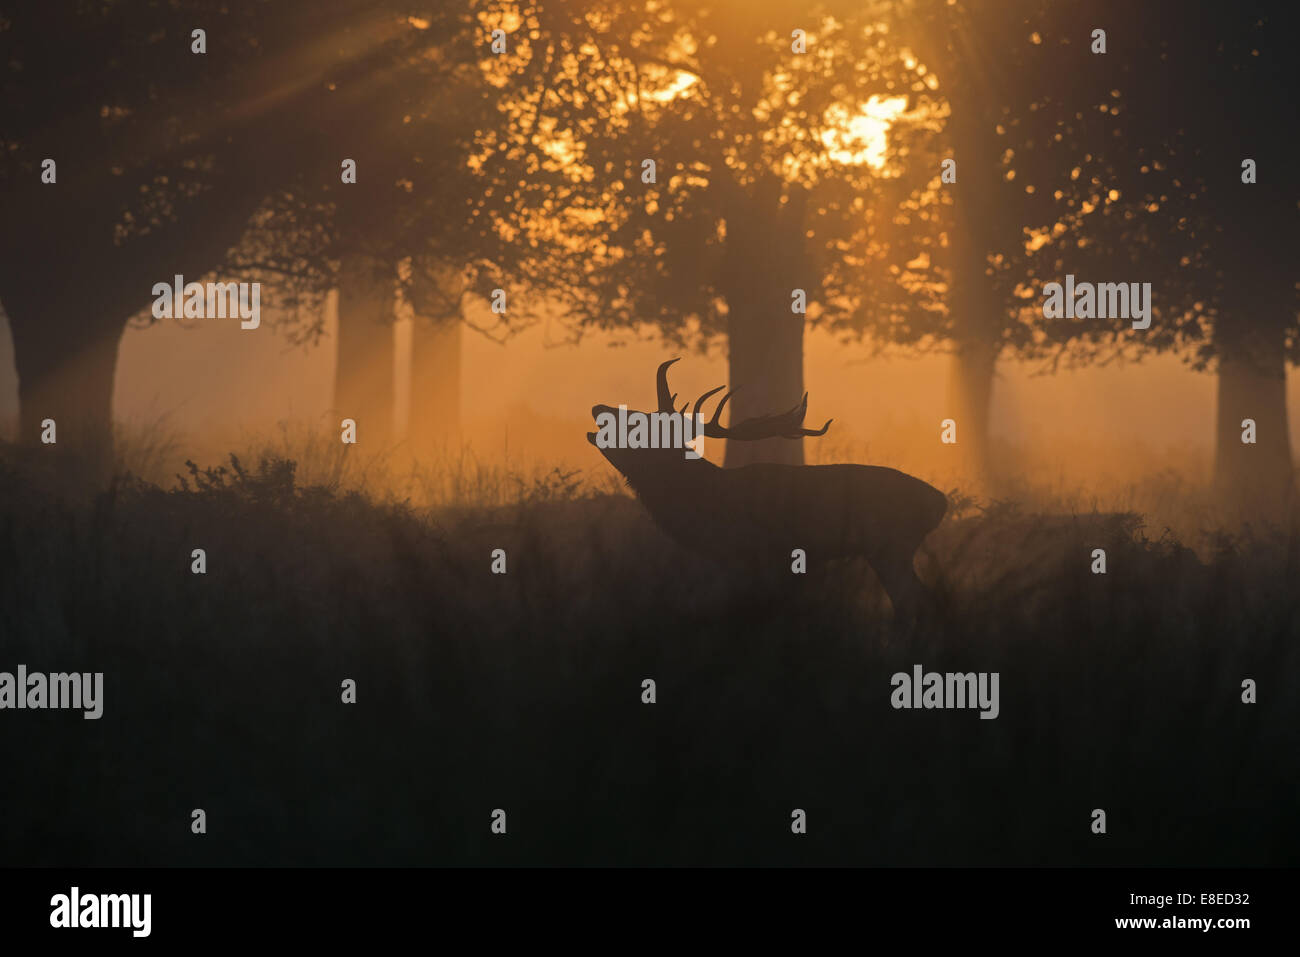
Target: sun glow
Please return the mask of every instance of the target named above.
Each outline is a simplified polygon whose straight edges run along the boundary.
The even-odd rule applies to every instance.
[[[825,119],[829,126],[820,134],[829,156],[833,161],[847,165],[867,165],[878,170],[884,168],[887,158],[888,132],[891,125],[905,110],[908,101],[904,96],[882,97],[874,94],[854,115],[846,106],[834,105],[826,110]]]

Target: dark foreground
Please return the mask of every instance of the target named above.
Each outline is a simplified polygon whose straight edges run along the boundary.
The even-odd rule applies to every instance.
[[[1120,516],[1044,517],[1008,510],[951,516],[930,539],[917,569],[935,588],[935,619],[912,638],[895,634],[869,571],[847,567],[792,580],[789,593],[755,590],[682,553],[656,531],[635,502],[619,497],[526,502],[514,508],[420,514],[294,486],[284,466],[182,492],[125,482],[94,499],[67,501],[28,473],[0,463],[0,671],[104,671],[104,717],[90,722],[74,711],[0,711],[0,857],[7,865],[272,864],[950,864],[1261,865],[1300,861],[1299,550],[1285,535],[1227,542],[1208,566],[1171,541],[1146,541],[1133,519]],[[929,671],[1000,672],[1000,717],[981,721],[976,710],[893,710],[890,676],[919,664]],[[191,549],[206,549],[207,575],[191,575]],[[1107,549],[1108,574],[1090,574],[1095,547]],[[806,810],[807,834],[791,834],[791,811]],[[491,574],[494,548],[506,549],[507,574]],[[1258,682],[1258,704],[1241,703],[1245,678]],[[207,834],[190,832],[194,808],[206,811]],[[357,704],[341,703],[341,683],[356,680]],[[506,811],[507,834],[491,833],[493,809]],[[1105,809],[1107,834],[1091,833],[1094,808]],[[657,703],[642,704],[644,678],[657,682]]]

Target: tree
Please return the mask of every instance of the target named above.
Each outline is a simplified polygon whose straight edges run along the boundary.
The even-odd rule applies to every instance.
[[[733,417],[745,418],[790,408],[803,396],[802,336],[810,320],[855,336],[871,324],[903,323],[920,335],[937,326],[925,292],[931,243],[923,194],[938,163],[909,162],[925,141],[903,127],[925,128],[931,120],[923,114],[895,122],[898,140],[888,174],[867,161],[868,149],[896,106],[889,98],[931,87],[890,40],[879,3],[816,3],[792,16],[788,5],[762,2],[584,2],[473,3],[484,22],[505,32],[506,48],[488,74],[500,87],[501,121],[483,129],[483,182],[495,187],[502,169],[529,168],[553,186],[538,211],[582,253],[568,287],[571,316],[578,327],[653,326],[674,345],[700,344],[726,334]],[[800,441],[728,443],[728,466],[755,460],[803,461]]]
[[[935,68],[954,116],[945,132],[958,153],[978,157],[972,189],[955,189],[955,250],[974,249],[973,256],[953,258],[950,308],[963,406],[983,435],[993,362],[1003,351],[1047,361],[1050,368],[1172,351],[1202,369],[1217,361],[1220,387],[1216,432],[1216,478],[1220,491],[1236,503],[1284,503],[1292,484],[1284,389],[1286,356],[1295,354],[1294,248],[1296,196],[1294,184],[1279,176],[1262,189],[1242,183],[1242,162],[1249,151],[1281,168],[1295,138],[1290,125],[1277,123],[1296,68],[1267,39],[1278,35],[1271,19],[1238,4],[1191,18],[1177,4],[1042,4],[1032,0],[986,8],[919,0],[914,35],[924,60]],[[1041,286],[1068,273],[1097,280],[1148,280],[1153,286],[1152,327],[1138,330],[1119,320],[1044,318]],[[1242,444],[1242,422],[1250,417],[1258,424],[1258,445]],[[1096,52],[1098,28],[1105,30],[1105,54]]]
[[[475,135],[496,116],[495,91],[485,80],[480,66],[488,36],[462,8],[435,25],[432,13],[418,4],[395,4],[419,37],[398,72],[381,84],[362,74],[330,81],[337,102],[324,102],[311,127],[333,131],[325,162],[307,165],[268,198],[252,229],[226,261],[231,270],[274,287],[281,329],[295,342],[315,341],[323,333],[322,304],[330,290],[339,289],[339,353],[335,403],[340,415],[366,419],[368,440],[386,445],[393,413],[393,323],[395,302],[407,303],[413,311],[411,441],[417,452],[432,452],[457,434],[459,413],[459,347],[462,312],[468,296],[499,302],[501,290],[509,304],[489,333],[503,339],[534,321],[543,305],[540,295],[513,295],[519,289],[545,284],[566,289],[564,260],[578,261],[574,250],[557,245],[537,211],[550,197],[546,178],[527,178],[526,169],[497,164],[495,181],[484,189],[477,169]],[[349,121],[341,125],[336,110],[342,106]]]
[[[1004,354],[1037,355],[1074,342],[1078,329],[1058,327],[1059,339],[1046,338],[1034,315],[1041,283],[1062,277],[1065,267],[1083,269],[1115,251],[1105,240],[1120,208],[1100,183],[1108,178],[1101,155],[1116,94],[1110,74],[1091,57],[1092,27],[1106,18],[1085,5],[1028,0],[983,5],[943,0],[902,0],[890,9],[901,42],[914,51],[938,82],[937,93],[944,103],[943,156],[953,161],[952,175],[940,191],[944,232],[936,263],[947,283],[943,340],[954,356],[950,395],[968,477],[977,482],[998,480],[1000,471],[989,450],[990,406],[998,361]],[[882,329],[878,334],[914,341],[908,330]]]
[[[9,314],[20,383],[20,441],[37,442],[43,418],[56,419],[60,447],[71,448],[90,476],[103,476],[112,463],[111,405],[117,346],[126,321],[150,303],[153,285],[178,273],[195,280],[222,261],[266,196],[297,172],[320,145],[293,121],[316,111],[328,92],[325,77],[334,65],[327,52],[337,33],[365,24],[374,42],[348,68],[363,74],[384,74],[402,37],[389,15],[352,2],[306,13],[303,6],[260,2],[231,6],[214,2],[131,4],[107,0],[99,5],[22,5],[0,24],[6,118],[0,152],[0,201],[7,212],[0,262],[0,298]],[[47,158],[56,162],[54,182],[41,181]],[[207,52],[196,52],[200,29]]]
[[[1021,356],[1046,359],[1052,367],[1173,351],[1199,370],[1217,363],[1216,485],[1227,503],[1265,511],[1284,507],[1293,487],[1285,398],[1285,362],[1296,350],[1295,245],[1296,187],[1282,176],[1263,186],[1243,183],[1245,154],[1281,169],[1294,145],[1295,131],[1275,118],[1285,113],[1296,66],[1276,47],[1273,21],[1240,4],[1189,18],[1178,5],[1114,3],[1079,8],[1051,6],[1034,22],[1036,36],[1053,36],[1043,25],[1054,22],[1065,42],[1055,53],[1056,74],[1070,78],[1064,86],[1022,78],[1022,83],[1051,94],[1030,107],[1028,115],[1051,119],[1062,128],[1048,140],[1039,131],[1026,144],[1059,144],[1051,148],[1019,150],[1014,163],[1018,179],[1055,199],[1056,211],[1026,209],[1027,239],[1021,254],[1004,257],[997,270],[1018,284],[1011,294],[1027,293],[1020,308],[1008,311],[1002,340]],[[1145,280],[1152,284],[1151,326],[1145,330],[1114,320],[1043,317],[1041,283],[1067,274],[1119,281]],[[1105,25],[1105,55],[1079,40]],[[1043,187],[1067,168],[1074,187]],[[1257,443],[1242,441],[1244,419],[1256,422]]]
[[[1286,363],[1300,357],[1300,331],[1297,326],[1297,233],[1300,193],[1291,167],[1300,139],[1289,117],[1300,71],[1275,8],[1247,3],[1213,7],[1192,17],[1174,3],[1158,2],[1125,11],[1124,29],[1131,33],[1134,58],[1143,64],[1143,95],[1132,114],[1132,145],[1137,161],[1127,168],[1129,182],[1152,212],[1152,246],[1161,252],[1169,285],[1163,295],[1189,305],[1173,312],[1151,337],[1160,347],[1180,350],[1195,368],[1216,367],[1215,485],[1224,503],[1259,517],[1279,517],[1293,500],[1295,489],[1285,391]],[[1243,442],[1246,420],[1254,422],[1255,443]]]

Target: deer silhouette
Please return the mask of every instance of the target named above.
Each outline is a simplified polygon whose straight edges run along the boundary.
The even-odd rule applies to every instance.
[[[947,497],[927,483],[892,468],[851,464],[804,466],[759,463],[726,470],[698,457],[687,457],[679,440],[654,442],[655,447],[626,447],[601,441],[593,431],[587,438],[623,476],[658,526],[681,545],[727,566],[789,571],[792,550],[801,547],[811,562],[862,557],[871,566],[888,595],[897,617],[914,618],[926,593],[913,568],[914,555],[925,537],[939,524],[947,509]],[[700,415],[704,402],[726,386],[719,386],[696,400],[691,421],[702,424],[703,436],[738,441],[825,435],[831,420],[817,430],[803,428],[809,395],[787,412],[751,418],[724,428],[718,420],[732,393],[725,394],[707,423]],[[682,422],[679,434],[687,434],[687,405],[678,411],[666,377],[673,359],[660,364],[657,374],[658,413],[645,416],[655,429],[676,419]],[[598,422],[618,414],[619,409],[597,404],[591,411]]]

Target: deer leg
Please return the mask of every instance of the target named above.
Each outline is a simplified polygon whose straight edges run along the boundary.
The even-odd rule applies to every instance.
[[[887,594],[893,607],[896,621],[912,623],[918,619],[925,603],[926,595],[924,587],[913,568],[913,557],[911,553],[896,552],[885,555],[872,556],[870,563]]]

